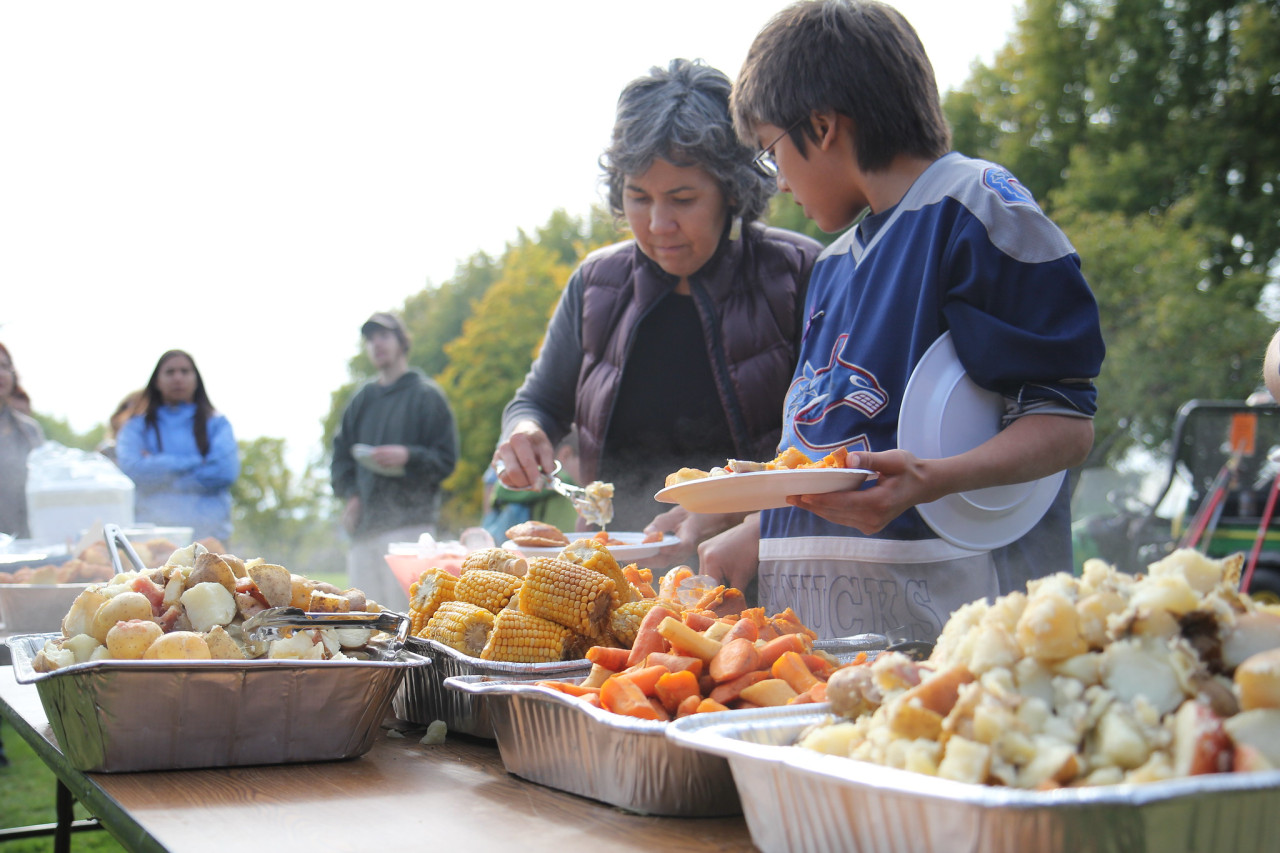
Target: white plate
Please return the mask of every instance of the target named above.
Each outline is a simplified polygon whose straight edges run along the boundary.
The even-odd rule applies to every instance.
[[[655,555],[661,548],[678,543],[679,538],[671,534],[665,534],[662,542],[646,543],[641,541],[646,535],[642,532],[619,532],[609,531],[609,537],[622,541],[624,545],[607,545],[609,551],[620,564]],[[507,539],[501,546],[506,549],[518,551],[527,557],[540,556],[556,556],[562,551],[564,546],[547,547],[531,547],[518,545]],[[564,535],[572,542],[577,539],[592,537],[592,532],[564,531]]]
[[[404,476],[405,470],[403,466],[384,466],[380,465],[372,459],[373,447],[366,444],[358,443],[351,446],[351,454],[359,464],[375,473],[385,476],[394,477]]]
[[[980,388],[968,377],[957,357],[950,332],[945,333],[925,352],[912,374],[903,395],[899,419],[898,446],[920,458],[940,458],[962,453],[985,442],[999,431],[1004,404],[1002,395]],[[988,550],[1002,547],[1022,537],[1041,519],[1057,495],[1066,471],[1033,481],[952,494],[916,507],[929,526],[943,539],[959,547],[975,550]]]
[[[684,482],[661,489],[654,497],[660,502],[676,503],[693,512],[710,513],[747,512],[787,506],[787,496],[817,494],[856,489],[872,472],[862,469],[810,468],[806,469],[784,469],[713,476]]]

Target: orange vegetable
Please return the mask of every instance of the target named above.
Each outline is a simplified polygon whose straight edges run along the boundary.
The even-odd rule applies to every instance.
[[[762,707],[773,707],[785,705],[799,694],[783,680],[776,678],[767,678],[755,684],[746,687],[741,691],[739,701],[746,701]]]
[[[649,568],[638,569],[635,563],[625,566],[622,570],[625,577],[645,598],[656,598],[656,592],[652,585],[652,572]]]
[[[703,671],[703,661],[697,657],[679,655],[667,653],[651,653],[646,660],[646,666],[662,665],[672,672],[687,670],[691,671],[695,676],[700,676]]]
[[[700,694],[692,694],[681,701],[675,712],[676,719],[693,714],[698,713],[701,704],[709,700],[704,699]]]
[[[666,667],[660,665],[637,668],[614,676],[615,679],[625,679],[636,685],[648,698],[655,695],[656,685],[659,679],[670,672]]]
[[[769,672],[757,670],[745,674],[733,680],[716,686],[709,694],[709,698],[726,705],[730,702],[737,699],[743,689],[771,677]]]
[[[586,653],[586,658],[593,663],[615,672],[620,671],[628,667],[629,649],[598,646],[591,646]]]
[[[599,699],[603,708],[614,713],[637,718],[654,720],[665,719],[665,712],[660,716],[645,694],[635,683],[624,677],[615,676],[608,679],[600,689]]]
[[[819,681],[807,666],[801,655],[795,652],[784,652],[771,667],[771,673],[774,677],[785,681],[797,694],[806,692]]]
[[[657,719],[664,721],[668,721],[672,718],[669,713],[658,698],[650,696],[648,700],[655,714]]]
[[[730,710],[727,706],[709,697],[701,700],[696,711],[698,713],[705,713]]]
[[[725,643],[710,661],[709,673],[719,683],[730,681],[759,668],[760,662],[760,654],[757,650],[753,640],[741,637]]]
[[[759,638],[759,628],[755,623],[747,619],[739,619],[722,639],[722,642],[727,643],[732,640],[742,638],[749,640],[753,642]]]
[[[713,624],[715,620],[710,614],[691,609],[685,611],[682,616],[682,620],[688,627],[697,632],[703,632]]]
[[[537,685],[552,688],[573,696],[599,695],[600,688],[594,687],[584,687],[580,685],[569,682],[557,681],[537,681]]]
[[[821,680],[825,680],[839,665],[818,654],[801,654],[800,656],[810,671]]]
[[[681,704],[690,697],[696,697],[701,698],[697,677],[687,669],[677,672],[668,672],[657,679],[655,686],[656,695],[666,710],[672,714],[676,714]]]
[[[578,699],[598,708],[603,708],[598,691],[593,693],[583,695]]]
[[[811,641],[802,634],[791,633],[780,635],[767,642],[759,649],[761,667],[770,667],[784,652],[808,653],[811,649]]]
[[[818,681],[808,690],[798,695],[791,700],[789,704],[797,704],[818,703],[826,701],[826,692],[827,686],[826,682]]]
[[[671,645],[673,652],[697,657],[708,662],[720,651],[721,643],[695,631],[682,622],[674,618],[666,618],[658,625],[658,631]]]
[[[627,665],[632,666],[644,661],[651,652],[662,652],[667,650],[667,641],[658,633],[657,628],[665,618],[676,618],[676,614],[664,606],[658,605],[653,607],[646,613],[637,630],[637,634],[627,660]]]

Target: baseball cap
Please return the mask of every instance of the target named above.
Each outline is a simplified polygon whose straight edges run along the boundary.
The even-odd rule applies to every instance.
[[[394,333],[406,352],[410,350],[410,340],[403,324],[399,318],[389,312],[374,312],[361,327],[362,336],[367,337],[377,328],[385,329]]]

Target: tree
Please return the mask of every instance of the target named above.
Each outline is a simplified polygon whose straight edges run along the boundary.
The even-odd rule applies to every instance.
[[[1076,244],[1102,309],[1108,356],[1100,379],[1099,446],[1117,455],[1135,442],[1154,448],[1167,440],[1177,406],[1194,396],[1243,397],[1256,385],[1258,364],[1271,324],[1258,310],[1274,264],[1280,259],[1280,142],[1280,4],[1273,0],[1029,0],[1013,38],[990,67],[979,66],[961,91],[947,94],[944,104],[958,150],[1002,163],[1028,185]]]
[[[334,505],[325,482],[310,464],[300,475],[295,475],[284,462],[284,439],[262,437],[249,441],[240,441],[241,473],[232,487],[235,552],[245,556],[260,556],[268,562],[284,565],[299,574],[345,572],[344,556],[336,547],[336,538],[332,523]]]

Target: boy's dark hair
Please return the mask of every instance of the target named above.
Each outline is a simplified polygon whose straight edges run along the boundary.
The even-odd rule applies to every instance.
[[[647,171],[657,157],[679,166],[701,166],[717,181],[732,213],[748,223],[762,215],[775,185],[753,167],[754,143],[745,144],[738,138],[729,114],[730,81],[724,73],[697,60],[675,59],[665,68],[653,67],[648,75],[629,82],[619,97],[611,145],[600,158],[612,213],[623,218],[623,192],[627,175],[640,175]]]
[[[915,29],[896,9],[874,0],[804,0],[781,11],[764,27],[753,42],[733,90],[731,105],[736,133],[755,147],[754,125],[766,123],[782,128],[796,127],[789,133],[800,154],[805,155],[807,139],[819,139],[810,122],[802,120],[815,111],[834,111],[850,118],[855,126],[855,151],[859,168],[866,172],[883,171],[900,153],[934,160],[950,151],[950,130],[942,113],[934,71]]]

